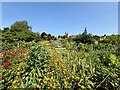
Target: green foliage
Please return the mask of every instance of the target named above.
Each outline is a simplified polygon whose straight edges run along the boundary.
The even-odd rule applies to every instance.
[[[94,43],[94,40],[91,34],[86,34],[88,35],[84,34],[83,34],[80,40],[80,42],[87,44],[87,43],[90,44]]]
[[[38,45],[39,44],[34,41],[27,42],[23,41],[18,41],[17,43],[17,47],[27,48],[31,48],[30,47]]]
[[[78,43],[79,43],[82,37],[82,35],[78,35],[72,40],[74,41]]]
[[[66,31],[65,34],[62,36],[59,35],[58,38],[60,38],[64,39],[68,38],[68,33]]]
[[[2,81],[1,79],[2,83],[2,88],[0,89],[4,90],[12,88],[10,87],[15,88],[14,85],[15,82],[18,81],[19,75],[19,73],[23,72],[25,70],[20,70],[20,66],[21,67],[25,64],[23,60],[23,57],[24,59],[27,53],[28,49],[22,48],[19,48],[15,49],[7,50],[1,53],[0,54],[2,57],[1,56],[3,66],[2,64],[1,68],[2,66]],[[8,63],[9,63],[7,67],[8,68],[5,68],[5,64]]]
[[[57,44],[61,46],[57,49],[54,45],[50,45],[50,41],[42,41],[35,44],[35,42],[28,43],[24,42],[19,42],[20,47],[31,47],[29,52],[26,58],[22,59],[18,59],[14,61],[10,62],[11,66],[15,66],[16,67],[12,68],[12,71],[10,67],[6,72],[5,70],[3,75],[8,75],[12,73],[9,78],[4,79],[4,86],[10,88],[34,88],[49,89],[58,88],[62,89],[65,88],[69,88],[85,90],[91,90],[100,88],[105,89],[110,89],[109,84],[114,88],[120,86],[120,81],[119,83],[120,77],[120,62],[118,57],[117,56],[117,45],[113,46],[112,44],[107,45],[107,44],[80,44],[76,47],[75,43],[73,42],[64,41],[62,44],[56,43]],[[12,84],[11,86],[8,84]],[[30,43],[30,46],[26,46],[29,45]],[[40,44],[41,46],[37,45]],[[48,53],[45,52],[47,51]]]
[[[119,45],[120,41],[119,38],[120,40],[120,35],[115,35],[113,34],[109,36],[106,36],[106,38],[98,42],[103,43],[116,45]]]
[[[48,40],[51,40],[56,38],[50,34],[46,34],[44,31],[41,35],[42,42],[41,40],[40,42],[40,37],[39,33],[35,33],[31,31],[31,27],[28,25],[27,21],[18,21],[13,24],[10,28],[8,27],[4,28],[4,30],[0,30],[3,34],[2,33],[3,38],[3,42],[2,44],[3,50],[6,50],[4,54],[4,52],[0,53],[3,57],[1,58],[3,62],[4,61],[8,60],[10,57],[10,63],[5,64],[3,63],[1,67],[3,68],[3,73],[2,73],[5,77],[4,76],[2,80],[3,84],[3,89],[24,88],[35,88],[50,89],[61,88],[59,89],[70,88],[84,90],[90,90],[102,88],[101,90],[105,89],[110,90],[114,90],[115,87],[119,88],[120,84],[120,70],[119,51],[120,47],[118,46],[120,42],[120,35],[114,35],[106,36],[106,38],[99,39],[102,37],[97,36],[93,36],[90,34],[88,34],[86,28],[85,31],[81,34],[80,34],[73,39],[71,38],[67,40],[66,38],[68,37],[68,32],[67,34],[66,32],[64,36],[58,36],[64,40],[62,42],[58,40],[49,42]],[[24,49],[18,50],[16,49],[21,47],[24,48],[30,48],[30,51],[24,51],[27,53],[23,53]],[[94,40],[98,41],[99,43],[98,44],[94,44]],[[10,65],[8,69],[4,67],[8,67],[8,66],[5,65]],[[10,51],[6,49],[11,49]],[[76,45],[76,43],[80,43]],[[10,48],[15,48],[15,51],[14,49]],[[9,53],[10,55],[7,54]]]
[[[41,34],[41,39],[46,40],[56,40],[56,38],[50,34],[45,34],[47,33],[43,32]]]
[[[33,29],[29,26],[27,21],[19,21],[15,22],[12,26],[11,24],[11,28],[7,28],[9,27],[4,28],[4,30],[2,30],[2,35],[3,39],[2,40],[3,44],[2,42],[3,50],[4,50],[13,48],[17,46],[18,45],[16,45],[18,41],[22,41],[29,42],[34,40],[36,42],[40,41],[40,37],[39,33],[35,33],[30,30]]]
[[[28,67],[30,71],[32,68],[37,68],[38,66],[39,70],[45,70],[47,67],[48,62],[49,64],[49,57],[46,51],[40,46],[34,46],[30,48],[29,57],[28,55],[27,62],[27,69]]]
[[[41,39],[44,39],[44,41],[47,35],[45,32],[42,32],[41,37]]]
[[[12,25],[11,25],[10,29],[11,27],[11,31],[15,32],[19,32],[23,30],[31,30],[32,28],[33,27],[29,26],[27,21],[23,20],[24,21],[17,21]]]
[[[120,62],[116,52],[117,52],[117,46],[113,46],[112,44],[106,45],[102,44],[98,45],[92,44],[83,44],[81,43],[77,48],[72,45],[72,43],[66,42],[64,42],[65,45],[64,45],[66,49],[51,49],[49,52],[49,48],[46,46],[44,47],[48,50],[49,54],[52,54],[51,59],[52,57],[53,64],[54,62],[53,66],[54,68],[57,64],[59,67],[54,70],[56,72],[55,76],[56,76],[55,80],[57,81],[57,80],[61,83],[61,88],[67,87],[72,88],[85,90],[84,89],[90,90],[93,89],[103,88],[101,89],[111,89],[108,84],[112,84],[113,89],[114,88],[119,86],[120,85],[119,80],[120,73],[119,72]],[[66,77],[64,82],[70,83],[66,85],[63,84],[62,80],[65,76]],[[60,66],[65,67],[67,68],[67,72],[66,71],[66,69],[62,68],[60,71],[59,68]],[[62,78],[62,79],[56,78],[58,77]],[[70,80],[69,82],[69,78],[71,78]],[[62,62],[62,64],[59,63]],[[71,47],[72,49],[69,48]],[[71,72],[70,74],[68,73]],[[66,72],[66,74],[64,73]]]
[[[23,74],[21,78],[22,78],[22,82],[18,85],[21,85],[18,87],[23,88],[28,88],[26,87],[31,88],[29,87],[33,88],[34,88],[34,85],[39,83],[40,84],[41,84],[43,77],[47,72],[49,68],[49,62],[50,58],[45,50],[40,46],[34,46],[30,48],[29,55],[27,56],[27,60],[25,68],[25,74]],[[24,79],[25,78],[27,79]]]
[[[88,34],[86,28],[85,29],[84,31],[81,36],[80,34],[76,36],[73,40],[74,41],[77,43],[81,43],[79,42],[86,44],[92,44],[96,41],[95,40],[91,34]]]

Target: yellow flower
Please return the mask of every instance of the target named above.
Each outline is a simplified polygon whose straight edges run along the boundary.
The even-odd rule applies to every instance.
[[[49,79],[50,78],[46,78],[47,82]]]
[[[15,82],[14,80],[12,84],[14,84],[18,81],[16,79]]]
[[[65,80],[64,84],[68,84],[67,80],[66,82]]]
[[[24,71],[21,71],[21,73],[24,73]]]
[[[62,80],[65,81],[65,79]]]
[[[79,79],[79,77],[76,77],[76,79]]]
[[[49,74],[51,74],[51,72],[46,73]]]
[[[20,67],[18,67],[17,70],[20,70]]]
[[[53,76],[51,76],[51,79],[53,79]]]
[[[20,72],[17,72],[17,75],[20,75]]]
[[[63,71],[63,74],[65,74],[65,71]]]
[[[39,85],[37,85],[37,88],[41,88],[41,86]]]
[[[13,81],[13,79],[12,79],[8,82],[12,83]]]
[[[35,87],[38,85],[34,84],[34,88]]]
[[[48,78],[45,76],[44,79],[45,80]]]
[[[56,88],[56,86],[53,86],[53,88]]]
[[[47,82],[48,81],[44,81],[45,85]]]
[[[55,68],[52,68],[52,72],[54,69]]]
[[[74,78],[74,76],[71,77]]]
[[[50,87],[52,87],[52,84],[50,84]]]

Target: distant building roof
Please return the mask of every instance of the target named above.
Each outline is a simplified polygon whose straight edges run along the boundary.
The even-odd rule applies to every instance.
[[[68,36],[71,38],[74,38],[78,35],[70,35],[72,36]]]

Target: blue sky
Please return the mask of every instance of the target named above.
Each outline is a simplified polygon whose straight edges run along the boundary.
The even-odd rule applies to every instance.
[[[66,32],[68,32],[69,35],[75,34],[79,34],[83,32],[85,27],[87,27],[88,33],[99,35],[101,35],[108,34],[106,35],[113,34],[113,33],[116,34],[118,33],[118,3],[116,2],[75,2],[76,3],[70,2],[48,2],[42,3],[44,2],[15,2],[3,2],[2,5],[2,27],[10,26],[16,21],[27,20],[32,27],[32,31],[42,33],[43,31],[47,33],[49,33],[56,36],[61,35],[62,35]]]

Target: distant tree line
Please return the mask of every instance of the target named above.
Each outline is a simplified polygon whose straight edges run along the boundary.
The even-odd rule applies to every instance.
[[[44,40],[56,40],[56,37],[51,35],[52,34],[47,34],[44,32],[42,32],[41,35],[41,39]]]
[[[41,40],[55,40],[56,38],[50,34],[46,34],[45,32],[41,33],[41,35],[37,32],[38,33],[32,32],[32,27],[28,25],[28,22],[24,20],[25,21],[17,21],[9,27],[6,27],[2,30],[0,30],[2,33],[2,41],[5,42],[5,41],[9,43],[12,43],[18,41],[22,41],[29,42],[35,40],[33,41],[37,42]]]
[[[50,40],[62,39],[65,40],[63,39],[67,40],[66,39],[69,41],[75,41],[78,45],[78,43],[91,44],[95,43],[97,41],[99,43],[103,43],[107,44],[105,43],[117,44],[119,43],[120,45],[120,35],[113,35],[115,34],[108,36],[105,35],[102,37],[95,35],[93,35],[87,32],[87,31],[86,27],[84,31],[82,34],[77,35],[73,38],[70,36],[67,35],[69,34],[65,32],[65,34],[63,36],[59,35],[57,39],[55,36],[54,36],[50,34],[48,34],[44,32],[43,32],[40,34],[37,32],[38,33],[32,32],[32,28],[28,23],[28,22],[24,20],[22,21],[17,21],[9,27],[5,27],[2,31],[0,28],[0,32],[2,32],[2,42],[13,43],[18,41],[22,41],[29,42],[34,40],[36,42],[43,40]],[[104,37],[105,37],[104,39],[100,39]]]
[[[86,27],[84,31],[82,34],[76,35],[73,39],[72,36],[69,36],[68,40],[73,41],[75,41],[78,45],[79,43],[90,44],[94,44],[95,42],[104,44],[108,44],[119,45],[120,43],[120,35],[119,34],[117,35],[111,34],[113,35],[106,36],[106,34],[102,36],[93,35],[87,32],[87,31]]]

